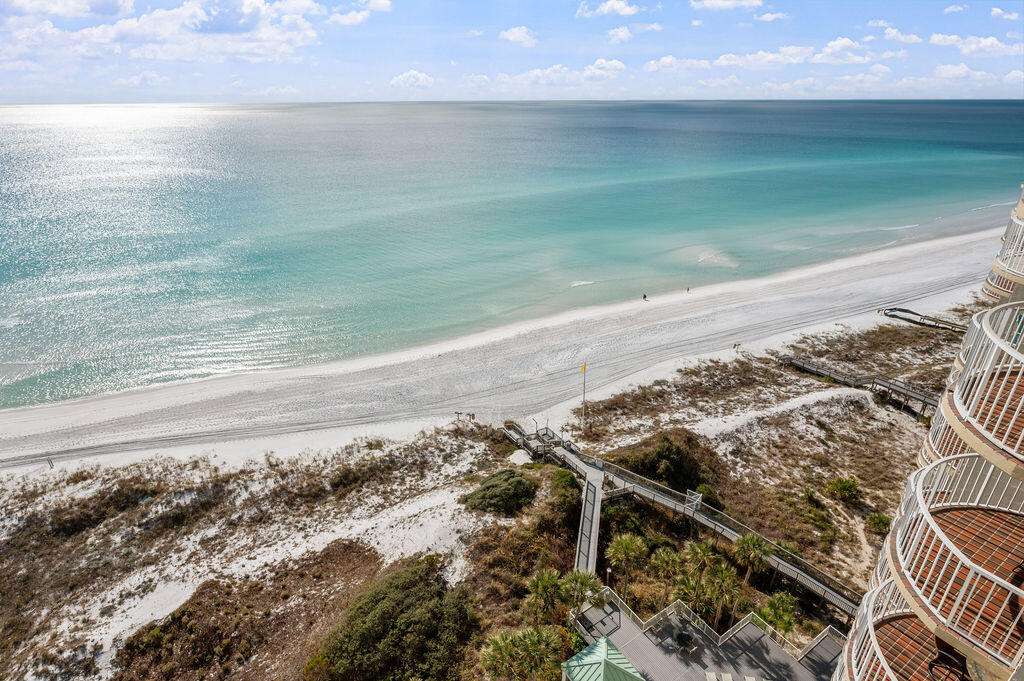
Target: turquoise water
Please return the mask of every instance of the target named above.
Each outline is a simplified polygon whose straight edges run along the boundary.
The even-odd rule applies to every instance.
[[[325,361],[417,345],[571,308],[732,279],[768,274],[900,243],[965,231],[964,217],[1006,214],[1024,176],[1024,105],[1018,102],[602,103],[70,106],[0,108],[0,407],[32,404],[230,372]]]

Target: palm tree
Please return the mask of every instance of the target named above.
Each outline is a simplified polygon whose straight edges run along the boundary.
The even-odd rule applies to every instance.
[[[595,573],[583,570],[574,569],[562,578],[562,591],[564,596],[573,610],[573,624],[575,624],[583,603],[587,601],[593,601],[597,594],[601,591],[602,585]]]
[[[760,535],[753,533],[747,533],[737,539],[733,547],[733,556],[738,563],[746,567],[746,573],[742,585],[747,586],[753,572],[767,567],[767,559],[772,553],[770,547]]]
[[[713,585],[712,589],[716,603],[716,613],[713,627],[717,630],[725,607],[734,605],[742,590],[742,586],[737,576],[736,569],[722,561],[713,568],[712,573]]]
[[[764,606],[758,610],[758,614],[781,634],[785,635],[792,631],[795,625],[795,610],[796,598],[787,592],[777,592],[769,598]]]
[[[518,671],[525,677],[536,681],[542,672],[550,668],[557,659],[560,648],[560,641],[553,631],[547,627],[531,627],[519,632],[516,638],[518,649],[519,660]]]
[[[481,660],[485,669],[496,679],[512,679],[516,676],[518,654],[516,637],[508,632],[501,632],[488,638],[488,646],[482,653]]]
[[[628,587],[632,570],[638,567],[647,555],[647,547],[642,538],[633,534],[628,533],[615,536],[606,550],[606,557],[613,566],[622,570],[624,589]]]
[[[530,593],[526,600],[527,604],[537,612],[538,619],[542,619],[555,611],[564,599],[563,585],[560,581],[558,571],[554,569],[542,569],[536,573],[528,580],[527,585]]]
[[[696,576],[692,574],[684,574],[677,579],[676,585],[675,598],[683,602],[693,611],[699,613],[703,611],[707,605],[698,580]]]
[[[663,607],[666,605],[670,589],[673,582],[682,570],[683,560],[683,555],[667,547],[661,547],[654,552],[650,558],[650,564],[657,577],[664,582],[664,589],[661,601]]]
[[[704,574],[717,557],[710,543],[706,541],[696,542],[690,542],[686,543],[685,550],[687,560],[691,567],[696,573],[696,585],[697,593],[695,598],[699,598]]]

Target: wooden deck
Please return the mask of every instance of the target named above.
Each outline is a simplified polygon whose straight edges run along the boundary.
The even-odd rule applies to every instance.
[[[823,637],[798,660],[784,650],[755,625],[749,623],[719,646],[690,623],[673,616],[645,632],[612,602],[601,608],[590,608],[581,615],[580,623],[587,632],[589,641],[605,634],[648,681],[706,681],[706,673],[713,672],[720,678],[722,674],[731,674],[734,681],[743,681],[745,677],[752,677],[758,681],[829,681],[842,650],[841,644],[830,637]],[[680,653],[675,636],[681,632],[688,634],[698,647],[694,654]]]

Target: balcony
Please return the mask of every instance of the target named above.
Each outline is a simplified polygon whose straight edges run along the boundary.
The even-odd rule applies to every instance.
[[[918,456],[918,464],[923,467],[942,459],[972,452],[968,446],[946,420],[941,410],[937,410],[934,414],[931,427]]]
[[[994,302],[1005,301],[1013,292],[1015,288],[1015,282],[1004,276],[994,268],[989,273],[982,286],[981,293],[990,300]]]
[[[1024,591],[1018,585],[1024,582],[1024,547],[1019,539],[1024,535],[1024,485],[974,453],[939,460],[912,475],[892,532],[888,540],[892,572],[897,584],[934,626],[943,628],[959,641],[962,652],[981,651],[991,660],[1010,669],[1020,664],[1024,655]]]
[[[993,265],[994,272],[1011,281],[1024,282],[1024,221],[1021,216],[1021,205],[1020,202],[1011,217],[1003,236],[1000,251]]]
[[[842,659],[833,677],[833,681],[930,681],[927,664],[937,656],[934,636],[915,615],[891,579],[866,594],[861,604]]]
[[[966,352],[963,369],[956,383],[943,401],[942,408],[947,421],[973,449],[1007,472],[1024,479],[1024,375],[1024,354],[1020,351],[1024,343],[1024,303],[1007,303],[983,313],[980,320],[980,331]]]

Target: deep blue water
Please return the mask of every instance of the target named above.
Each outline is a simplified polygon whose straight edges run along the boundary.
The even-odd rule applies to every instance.
[[[31,404],[229,372],[330,360],[407,347],[567,309],[713,282],[762,275],[901,243],[1004,222],[1024,174],[1024,105],[1020,102],[701,102],[693,103],[426,103],[247,106],[200,105],[0,107],[0,406]]]

